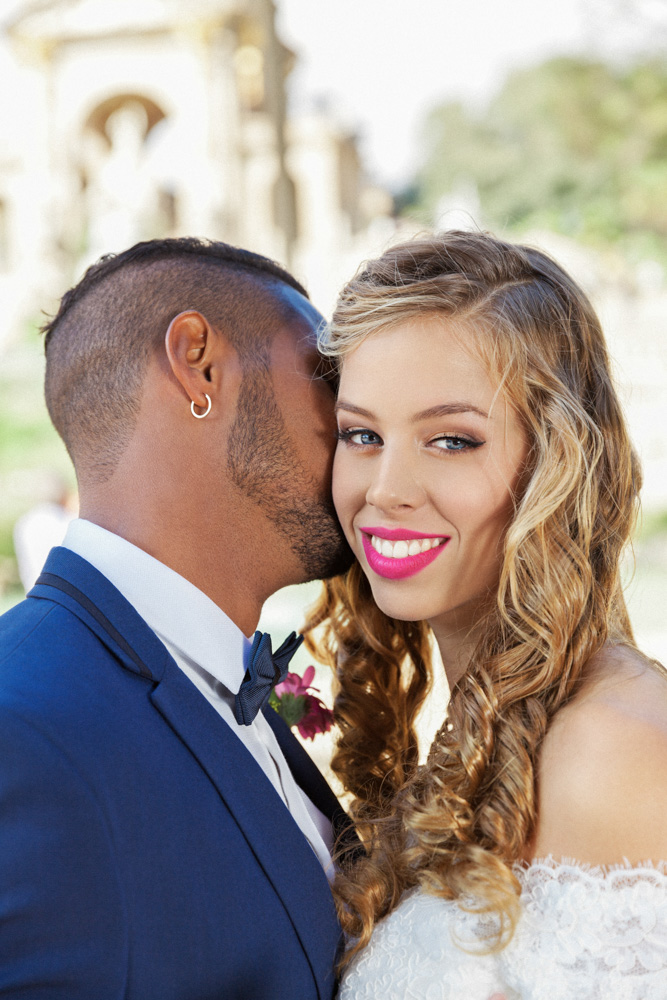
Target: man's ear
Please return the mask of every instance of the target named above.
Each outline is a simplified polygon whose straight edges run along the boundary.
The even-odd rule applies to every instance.
[[[183,388],[189,400],[197,406],[207,409],[206,395],[212,396],[214,390],[212,372],[217,337],[206,317],[193,309],[179,314],[171,320],[165,338],[165,349],[172,372]]]

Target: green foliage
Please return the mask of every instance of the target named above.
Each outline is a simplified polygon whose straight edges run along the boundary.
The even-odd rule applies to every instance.
[[[636,257],[652,255],[667,259],[667,65],[660,60],[623,70],[583,59],[559,58],[511,75],[496,98],[483,112],[475,113],[460,103],[448,103],[434,110],[427,121],[425,163],[419,178],[418,206],[433,216],[440,198],[464,183],[474,182],[479,194],[485,224],[504,229],[548,228],[597,245],[614,244]]]
[[[52,473],[58,473],[73,483],[73,471],[63,445],[50,422],[43,397],[43,380],[44,364],[42,340],[35,327],[30,326],[20,338],[5,347],[0,358],[0,593],[8,573],[7,568],[2,569],[2,560],[13,559],[12,528],[17,518],[34,504],[49,498],[48,491],[52,484]],[[16,574],[9,571],[10,580]]]
[[[272,691],[269,701],[270,706],[277,712],[290,728],[295,726],[303,719],[307,709],[305,695],[295,695],[289,692],[284,693],[280,698]]]
[[[667,536],[667,510],[657,510],[647,514],[643,514],[641,518],[638,530],[638,540],[642,543],[651,541],[663,536]]]

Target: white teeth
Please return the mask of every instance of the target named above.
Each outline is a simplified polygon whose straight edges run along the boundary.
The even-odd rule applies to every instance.
[[[371,543],[377,552],[387,558],[401,559],[410,556],[414,556],[428,551],[432,548],[442,545],[446,540],[444,537],[407,540],[401,540],[394,542],[371,535]]]

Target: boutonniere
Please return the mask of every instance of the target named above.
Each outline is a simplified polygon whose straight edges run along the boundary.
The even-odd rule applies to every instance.
[[[319,690],[311,685],[315,675],[315,668],[311,665],[305,671],[302,677],[295,673],[288,672],[285,680],[276,685],[270,695],[269,704],[291,728],[296,727],[303,738],[312,740],[317,734],[329,732],[334,720],[333,711],[327,708],[319,697]]]

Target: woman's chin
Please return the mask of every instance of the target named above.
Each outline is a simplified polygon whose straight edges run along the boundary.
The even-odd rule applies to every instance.
[[[371,580],[371,587],[375,602],[380,610],[387,616],[393,619],[403,621],[422,621],[430,617],[434,611],[432,603],[411,595],[401,594],[396,588],[394,593],[384,584],[374,586]]]
[[[458,629],[473,626],[495,602],[496,587],[488,587],[481,591],[476,588],[461,586],[451,590],[443,588],[436,593],[428,592],[432,588],[425,588],[423,593],[410,592],[409,588],[402,587],[400,581],[384,581],[367,574],[376,605],[387,616],[398,621],[425,621],[433,627],[444,625]]]

